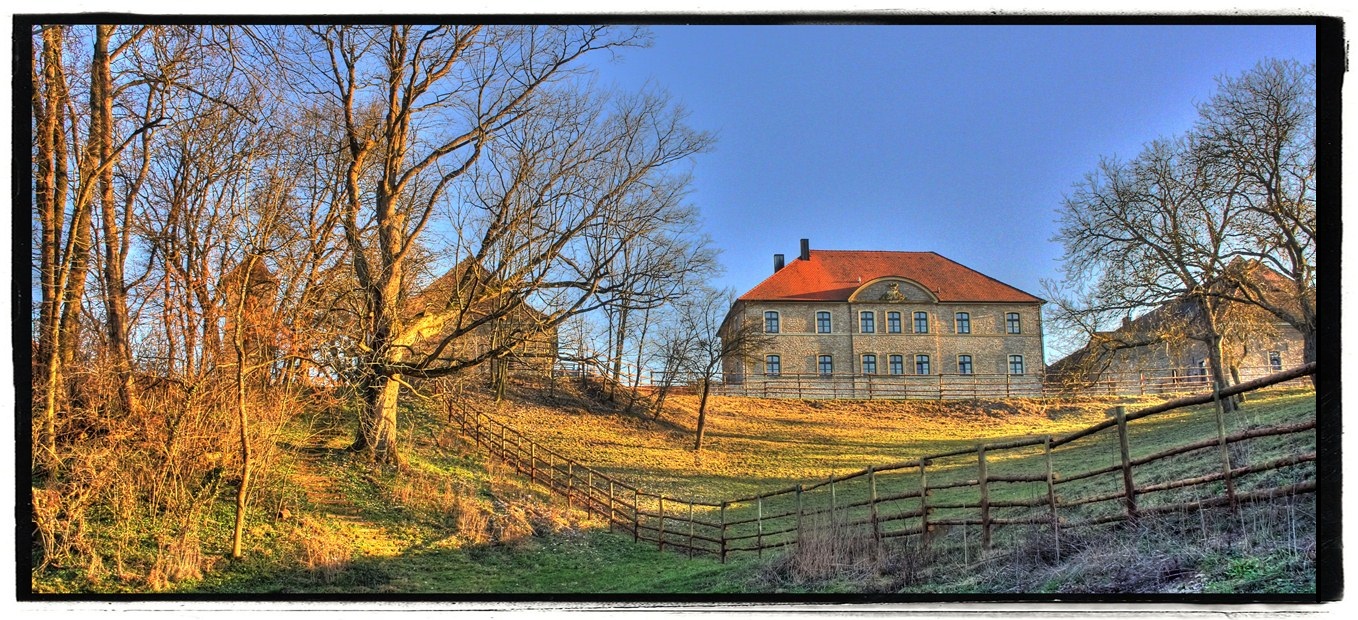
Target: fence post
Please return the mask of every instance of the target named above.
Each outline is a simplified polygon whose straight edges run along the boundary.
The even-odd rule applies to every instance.
[[[871,519],[873,528],[874,548],[874,559],[880,558],[881,552],[881,532],[877,502],[878,495],[875,474],[875,466],[869,466],[868,475],[870,490],[870,503]]]
[[[1048,501],[1050,507],[1052,524],[1055,545],[1056,561],[1060,563],[1060,548],[1059,517],[1057,511],[1056,497],[1054,491],[1054,476],[1051,449],[1051,435],[1044,437],[1044,452]]]
[[[573,509],[573,499],[572,495],[574,490],[574,484],[573,461],[567,461],[567,476],[565,493],[568,504],[568,510]]]
[[[720,562],[724,564],[726,561],[727,551],[726,528],[726,510],[728,503],[723,501],[720,507],[720,533],[719,537],[720,543],[720,548],[719,552]]]
[[[762,497],[757,497],[757,513],[756,520],[757,530],[756,543],[758,556],[762,557],[763,546],[762,543]]]
[[[836,514],[837,504],[837,496],[835,486],[835,478],[832,474],[829,479],[829,484],[831,497],[830,524],[832,554],[838,558],[839,548],[839,527]]]
[[[1233,513],[1237,511],[1238,507],[1235,494],[1234,481],[1231,473],[1232,469],[1226,432],[1224,407],[1221,401],[1219,389],[1214,384],[1213,391],[1213,397],[1218,435],[1219,452],[1222,460],[1223,473],[1229,502]]]
[[[1005,393],[1007,398],[1011,396],[1011,375],[1007,372],[1004,374],[1006,382],[1006,389]]]
[[[802,545],[803,527],[803,520],[802,516],[803,510],[802,496],[805,485],[798,484],[796,488],[796,505],[797,519],[796,523],[797,531],[795,538],[797,544],[800,550]]]
[[[614,483],[610,478],[608,485],[608,520],[609,530],[613,532],[614,526],[614,518],[615,514],[614,505]]]
[[[594,514],[594,507],[595,502],[593,496],[594,491],[593,480],[593,469],[587,469],[587,488],[585,500],[585,507],[587,514]]]
[[[640,505],[639,502],[639,491],[635,488],[633,488],[633,523],[634,543],[639,542]]]
[[[506,445],[506,426],[502,422],[500,425],[500,456],[507,460],[508,455]]]
[[[658,538],[658,549],[663,552],[664,544],[665,518],[664,513],[664,495],[659,495],[659,515]]]
[[[921,514],[921,521],[920,546],[927,546],[930,542],[928,531],[929,527],[928,520],[928,514],[929,510],[927,502],[928,490],[927,483],[926,462],[921,458],[919,469],[920,506]]]
[[[1129,442],[1127,428],[1125,406],[1116,406],[1115,411],[1119,440],[1119,444],[1125,495],[1126,514],[1129,520],[1136,520],[1138,513],[1135,496],[1135,491],[1130,460]]]
[[[536,452],[536,443],[531,441],[529,442],[530,451],[530,457],[529,461],[530,479],[532,483],[537,484],[536,473],[536,465],[537,461]]]
[[[831,526],[834,527],[836,522],[837,496],[835,485],[835,478],[832,474],[829,479],[829,485],[831,497],[831,509],[830,513],[831,521]]]
[[[984,444],[978,446],[977,452],[978,456],[978,470],[982,535],[982,547],[985,551],[991,548],[991,521],[987,479],[988,475]]]
[[[688,553],[689,559],[693,557],[694,532],[693,511],[693,504],[690,500],[688,507],[688,519],[689,523],[688,542]]]

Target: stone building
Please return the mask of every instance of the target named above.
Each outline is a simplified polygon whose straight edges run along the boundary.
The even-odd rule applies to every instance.
[[[435,351],[440,358],[465,360],[479,357],[507,341],[517,342],[502,358],[493,358],[478,367],[478,372],[501,376],[505,373],[548,375],[556,361],[558,346],[558,330],[544,313],[533,307],[517,293],[515,287],[507,285],[470,259],[463,261],[407,299],[403,308],[408,317],[414,318],[426,312],[442,312],[456,308],[452,318],[437,332],[425,334],[411,347],[411,356],[418,357]],[[444,346],[441,341],[455,330],[466,330],[469,325],[476,326]]]
[[[1154,393],[1201,390],[1209,381],[1208,344],[1195,335],[1203,308],[1190,295],[1162,304],[1135,318],[1125,318],[1117,329],[1095,332],[1085,346],[1055,362],[1048,369],[1048,380],[1052,388],[1082,389],[1096,387],[1123,393]],[[1297,329],[1260,308],[1236,302],[1226,302],[1219,312],[1218,327],[1222,335],[1222,360],[1233,382],[1245,381],[1302,365],[1305,361],[1304,337]],[[1273,303],[1284,304],[1293,287],[1287,277],[1265,266],[1249,264],[1247,272],[1259,290],[1273,297]]]
[[[721,334],[727,339],[739,325],[752,325],[766,336],[764,344],[743,359],[727,358],[723,367],[726,383],[746,393],[779,396],[872,398],[911,397],[969,397],[1040,392],[1044,368],[1041,299],[932,252],[854,251],[811,250],[808,240],[802,239],[800,256],[786,265],[782,254],[774,256],[774,274],[737,299],[723,323]]]

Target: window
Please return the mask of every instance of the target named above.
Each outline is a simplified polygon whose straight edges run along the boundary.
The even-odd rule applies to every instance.
[[[875,333],[875,313],[870,311],[860,312],[860,333]]]
[[[780,329],[779,313],[775,311],[767,311],[764,313],[765,327],[765,333],[779,333]]]
[[[958,369],[959,374],[968,375],[973,374],[972,359],[971,355],[959,355],[957,359]]]
[[[832,356],[826,355],[818,356],[818,370],[821,375],[829,375],[833,374],[833,363]]]
[[[1020,375],[1024,374],[1024,364],[1022,355],[1009,355],[1009,373],[1013,375]]]
[[[831,333],[831,312],[822,311],[816,313],[817,333]]]
[[[877,374],[877,359],[875,354],[866,354],[862,356],[862,374]]]
[[[893,375],[903,375],[903,355],[889,355],[889,372]]]
[[[1013,334],[1017,334],[1021,333],[1020,321],[1020,317],[1019,313],[1006,313],[1006,327],[1007,333]]]
[[[920,375],[926,375],[930,374],[930,370],[929,355],[917,355],[915,358],[916,369],[915,374]]]
[[[766,358],[766,369],[765,371],[767,375],[779,375],[781,372],[781,361],[779,355],[768,355]]]
[[[956,333],[961,334],[967,334],[971,333],[970,319],[968,312],[957,312],[955,315],[955,319]]]
[[[887,315],[888,329],[888,333],[901,333],[902,328],[901,319],[901,314],[898,312],[888,312]]]
[[[1269,351],[1268,354],[1269,364],[1274,371],[1281,371],[1283,366],[1280,351]]]
[[[926,312],[914,312],[914,329],[915,333],[928,333],[928,316]]]

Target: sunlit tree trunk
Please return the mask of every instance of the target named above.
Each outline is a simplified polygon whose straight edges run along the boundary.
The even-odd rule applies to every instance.
[[[102,219],[103,262],[102,269],[107,344],[118,379],[118,400],[122,412],[131,414],[137,411],[137,401],[133,385],[129,332],[130,327],[124,271],[129,239],[127,231],[120,220],[115,194],[113,160],[115,156],[112,82],[109,40],[114,27],[110,25],[96,25],[91,66],[92,138],[101,167],[98,179],[99,197]]]

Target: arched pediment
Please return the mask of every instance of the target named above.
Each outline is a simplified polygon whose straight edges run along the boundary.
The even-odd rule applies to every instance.
[[[934,293],[917,282],[909,279],[897,276],[888,276],[869,281],[863,284],[850,296],[849,301],[863,303],[937,303],[937,297]]]

